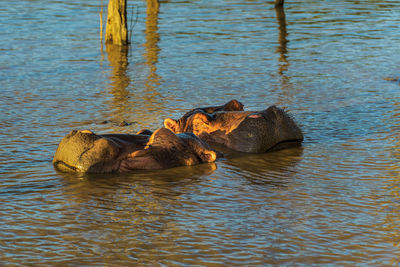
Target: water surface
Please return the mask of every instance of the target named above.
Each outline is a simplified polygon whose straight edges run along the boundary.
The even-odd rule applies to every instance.
[[[321,264],[371,266],[400,264],[400,220],[400,83],[384,78],[400,78],[400,31],[400,1],[287,1],[284,11],[274,9],[272,3],[261,1],[218,0],[212,1],[161,1],[159,12],[147,12],[145,1],[127,1],[139,17],[133,29],[131,48],[127,51],[112,47],[102,47],[99,38],[99,21],[100,1],[3,0],[0,5],[0,80],[2,96],[0,102],[0,262],[5,265],[158,265],[175,266],[200,265],[209,266],[300,265]],[[140,171],[127,174],[85,175],[60,173],[52,167],[51,161],[59,141],[72,129],[91,129],[97,133],[134,133],[142,128],[157,129],[167,117],[176,118],[193,107],[224,103],[234,98],[242,101],[247,109],[260,110],[274,104],[289,110],[304,131],[305,139],[303,147],[261,155],[231,154],[216,163],[158,171]]]

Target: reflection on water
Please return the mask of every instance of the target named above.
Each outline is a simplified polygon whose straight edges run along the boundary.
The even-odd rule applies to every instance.
[[[0,78],[2,86],[0,132],[0,265],[56,265],[181,266],[194,265],[209,266],[322,265],[367,266],[398,265],[400,257],[400,204],[400,113],[399,84],[383,79],[387,77],[399,77],[398,29],[400,4],[395,1],[289,1],[282,10],[264,1],[205,1],[149,1],[138,2],[140,13],[132,34],[132,42],[129,52],[123,47],[107,46],[102,57],[97,29],[101,1],[47,1],[43,4],[30,0],[13,1],[3,0],[0,9]],[[234,98],[241,100],[249,110],[259,110],[273,104],[287,107],[305,133],[304,147],[257,155],[225,151],[226,157],[214,163],[159,171],[141,171],[125,174],[84,175],[60,173],[50,164],[58,143],[72,129],[92,129],[96,132],[135,132],[141,128],[158,129],[165,117],[178,117],[193,107],[222,104]],[[104,120],[137,122],[125,127],[93,122]]]
[[[113,103],[113,110],[117,110],[117,113],[122,115],[128,111],[123,107],[126,107],[128,102],[127,101],[129,94],[128,87],[130,83],[130,79],[127,74],[128,60],[128,56],[129,46],[123,46],[110,44],[106,44],[106,48],[107,56],[109,63],[112,68],[112,74],[110,78],[112,82],[111,94],[114,96]]]
[[[288,50],[287,45],[289,41],[288,40],[287,26],[286,17],[285,11],[283,5],[276,5],[275,8],[276,17],[278,24],[278,46],[276,51],[279,55],[279,66],[278,73],[280,77],[280,88],[282,93],[279,100],[278,99],[278,104],[281,104],[291,100],[288,99],[289,91],[293,90],[293,87],[290,81],[290,77],[287,74],[290,64],[288,60]]]
[[[279,45],[277,49],[277,51],[280,55],[279,61],[281,62],[279,70],[279,75],[283,75],[284,72],[288,70],[289,64],[287,57],[287,42],[288,44],[287,35],[287,28],[286,17],[285,12],[283,6],[276,6],[275,9],[277,19],[279,27],[279,31],[278,40]]]
[[[149,0],[147,3],[145,27],[145,37],[146,41],[143,45],[145,49],[143,55],[147,69],[147,76],[144,80],[144,89],[141,93],[137,80],[132,80],[128,73],[133,70],[135,72],[134,62],[128,62],[134,58],[128,56],[134,48],[127,46],[122,46],[106,44],[107,58],[112,69],[110,78],[111,82],[111,92],[113,99],[110,104],[111,115],[112,117],[111,121],[114,121],[121,125],[125,122],[134,123],[140,127],[143,121],[152,122],[160,120],[164,107],[162,96],[158,91],[160,84],[161,77],[157,74],[157,69],[158,55],[160,50],[158,43],[160,38],[158,32],[158,24],[159,4],[157,0]],[[134,67],[129,69],[129,64]],[[139,92],[141,97],[136,97]],[[148,129],[148,124],[143,126]]]
[[[106,47],[107,57],[111,67],[112,67],[112,74],[111,78],[113,87],[113,92],[111,92],[115,95],[123,95],[128,93],[121,93],[125,91],[129,85],[130,79],[126,74],[128,63],[128,53],[129,49],[128,46],[121,46],[117,45],[107,44]],[[121,98],[117,100],[122,100]]]
[[[146,63],[149,68],[149,73],[145,85],[149,94],[159,95],[156,89],[160,84],[160,78],[157,73],[157,69],[158,55],[160,51],[158,44],[160,37],[158,33],[158,24],[159,4],[158,0],[147,0],[146,19],[146,28],[145,32],[146,36],[145,48],[145,52],[144,56],[146,60]]]
[[[247,178],[250,182],[258,184],[284,184],[288,183],[287,178],[291,177],[291,173],[295,171],[297,162],[301,160],[303,148],[295,148],[264,154],[258,154],[248,155],[238,154],[235,156],[227,156],[228,160],[224,163],[233,171],[240,172],[240,174],[243,178]]]
[[[391,145],[384,149],[391,155],[392,161],[390,165],[387,168],[388,177],[385,181],[386,186],[384,186],[384,190],[388,191],[389,197],[382,200],[380,213],[381,212],[388,214],[384,221],[380,226],[381,229],[390,233],[394,247],[400,248],[400,233],[398,225],[400,224],[400,99],[397,97],[398,101],[394,104],[394,108],[390,117],[394,123],[391,128],[391,135],[387,137],[391,144]],[[391,264],[395,265],[398,261],[393,260]]]

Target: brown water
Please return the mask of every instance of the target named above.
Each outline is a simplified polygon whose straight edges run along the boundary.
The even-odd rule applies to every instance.
[[[400,83],[384,78],[400,78],[400,1],[287,1],[284,13],[274,10],[272,2],[257,1],[161,1],[160,11],[146,13],[145,1],[128,1],[130,6],[138,6],[139,13],[130,50],[124,51],[110,47],[101,49],[99,38],[99,21],[100,1],[2,0],[0,4],[0,117],[0,265],[87,265],[208,266],[303,265],[318,264],[371,266],[400,265]],[[156,129],[166,117],[176,118],[192,107],[224,103],[235,97],[251,109],[263,109],[273,104],[287,108],[296,119],[306,136],[303,147],[262,155],[231,154],[216,163],[158,171],[100,175],[61,174],[53,168],[51,161],[59,140],[72,129],[90,129],[99,133],[119,132],[132,133],[143,128]],[[124,121],[133,124],[123,127],[118,125]]]

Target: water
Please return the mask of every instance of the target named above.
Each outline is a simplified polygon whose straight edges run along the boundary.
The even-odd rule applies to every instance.
[[[99,21],[100,1],[4,0],[0,2],[0,97],[0,262],[4,265],[153,265],[175,266],[199,265],[208,266],[300,265],[321,264],[371,266],[400,264],[400,83],[384,78],[400,78],[400,55],[400,1],[286,1],[284,14],[274,9],[272,3],[261,1],[218,0],[212,1],[162,1],[159,14],[147,15],[145,1],[128,1],[139,10],[138,20],[133,30],[132,45],[128,53],[110,47],[102,49],[99,40]],[[303,147],[258,155],[233,154],[215,163],[157,171],[99,175],[64,174],[54,169],[51,162],[59,140],[72,129],[90,129],[98,133],[133,133],[144,128],[157,129],[167,117],[176,118],[192,107],[224,103],[235,97],[249,109],[263,109],[273,104],[287,108],[306,134]]]

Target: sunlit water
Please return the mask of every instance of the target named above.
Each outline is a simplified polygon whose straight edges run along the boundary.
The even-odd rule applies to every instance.
[[[271,1],[162,1],[159,14],[147,15],[145,1],[129,1],[129,14],[139,12],[132,34],[132,45],[128,54],[109,48],[101,48],[99,37],[99,21],[100,1],[2,0],[0,6],[0,265],[162,265],[166,266],[183,265],[227,266],[328,264],[337,265],[396,265],[400,262],[400,83],[384,78],[400,78],[400,3],[396,1],[286,1],[284,14],[274,9]],[[133,133],[143,128],[157,129],[167,117],[176,118],[192,107],[224,103],[234,98],[240,100],[248,109],[259,110],[274,104],[288,109],[306,134],[303,147],[262,155],[229,154],[215,163],[157,171],[101,175],[64,174],[54,169],[51,162],[58,143],[71,129],[90,129],[99,133]]]

